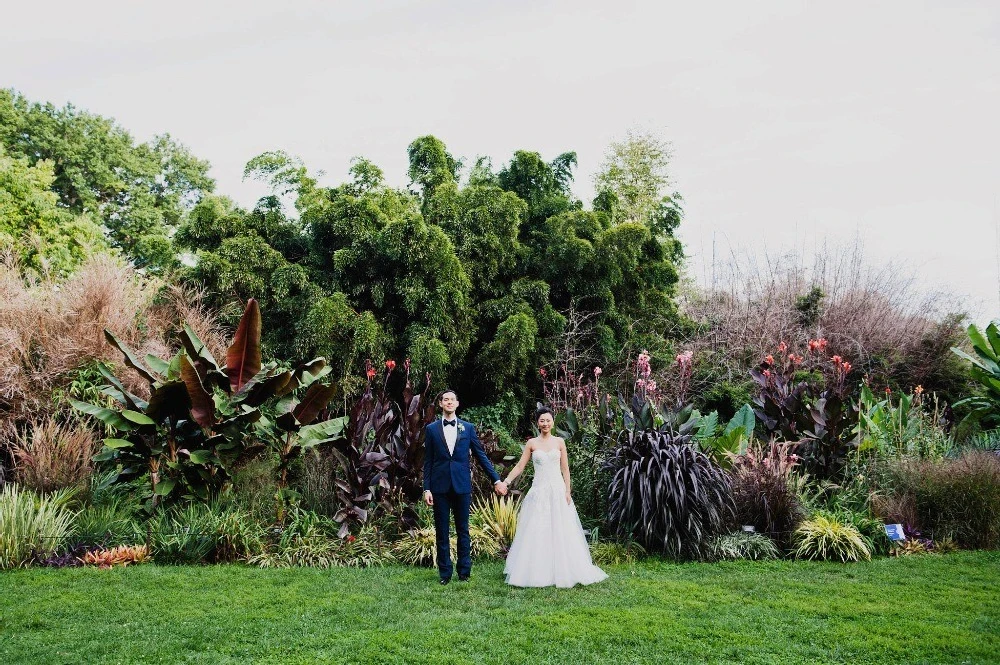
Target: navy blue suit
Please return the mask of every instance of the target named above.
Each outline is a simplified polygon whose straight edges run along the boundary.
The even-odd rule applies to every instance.
[[[459,577],[469,576],[471,569],[471,540],[469,532],[469,521],[472,487],[470,452],[474,454],[479,465],[495,483],[500,479],[484,450],[472,423],[456,418],[457,437],[453,453],[449,454],[445,438],[443,421],[439,418],[425,427],[425,454],[423,488],[433,493],[438,568],[442,579],[449,579],[452,574],[452,566],[449,543],[450,535],[450,514],[454,512],[457,537],[457,566]]]

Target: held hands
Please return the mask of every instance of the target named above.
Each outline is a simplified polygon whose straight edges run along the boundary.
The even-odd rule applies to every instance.
[[[498,482],[494,484],[494,492],[501,496],[506,496],[508,492],[508,488],[506,483],[502,481],[498,481]]]

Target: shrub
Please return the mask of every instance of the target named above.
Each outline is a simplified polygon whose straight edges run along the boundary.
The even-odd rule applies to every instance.
[[[60,422],[51,416],[43,420],[33,422],[23,433],[10,437],[5,444],[9,450],[15,465],[14,480],[25,488],[41,493],[85,483],[92,472],[91,458],[100,446],[92,432],[77,421]]]
[[[667,431],[626,431],[620,434],[608,464],[613,473],[609,494],[609,523],[621,538],[636,540],[648,550],[661,552],[678,559],[696,559],[704,556],[709,538],[720,532],[733,517],[733,503],[729,476],[690,443],[692,437]]]
[[[794,453],[795,444],[771,443],[748,446],[745,454],[733,457],[732,472],[732,492],[735,508],[735,521],[738,526],[751,525],[759,532],[785,547],[790,544],[794,531],[805,516],[800,500],[790,481],[791,474],[798,461]]]
[[[435,529],[431,527],[413,528],[405,534],[393,545],[393,553],[400,562],[409,565],[430,567],[437,565]],[[457,557],[457,539],[453,536],[450,544],[451,556],[454,561]]]
[[[631,542],[600,541],[590,546],[591,555],[595,565],[612,565],[633,564],[640,558],[646,555],[645,549],[637,543]]]
[[[497,552],[507,552],[513,540],[516,530],[520,506],[520,501],[510,497],[500,497],[496,495],[491,495],[476,501],[470,520],[482,530],[482,537],[491,540],[495,543]]]
[[[92,257],[67,280],[45,279],[36,281],[24,278],[16,265],[0,260],[0,332],[4,339],[0,347],[0,429],[47,416],[63,406],[53,398],[54,391],[69,390],[75,370],[98,361],[114,364],[120,358],[114,348],[107,344],[102,331],[109,328],[120,339],[138,349],[140,358],[147,353],[163,354],[169,350],[175,321],[184,318],[214,352],[224,350],[214,318],[200,307],[201,295],[193,291],[163,287],[162,282],[140,276],[134,269],[107,255]],[[145,384],[138,376],[127,376],[122,379],[128,390],[145,397]]]
[[[145,563],[151,559],[147,545],[134,545],[132,546],[119,546],[108,549],[91,550],[83,555],[82,562],[86,565],[92,565],[102,568],[110,568],[116,566],[126,566],[132,563]]]
[[[89,547],[98,546],[111,547],[119,545],[132,544],[145,540],[144,534],[135,518],[135,507],[126,500],[116,497],[100,505],[88,505],[75,517],[71,538],[76,544]]]
[[[395,560],[392,550],[378,529],[372,526],[363,527],[357,535],[348,535],[342,539],[334,535],[340,528],[335,521],[311,511],[294,508],[289,511],[289,522],[276,541],[265,550],[249,558],[248,563],[265,568],[280,568],[303,567],[329,568],[339,566],[373,566],[384,565]]]
[[[816,515],[801,524],[796,531],[797,548],[794,553],[796,557],[814,560],[838,560],[842,562],[871,559],[871,553],[861,534],[854,526],[823,515]]]
[[[162,512],[155,518],[151,528],[151,553],[157,562],[169,564],[197,564],[210,562],[219,542],[216,517],[206,504],[192,503],[185,506],[177,506]]]
[[[65,496],[37,495],[14,484],[6,484],[0,491],[0,570],[26,566],[35,558],[45,558],[55,553],[70,531],[74,514],[66,505]]]
[[[756,560],[775,559],[780,557],[780,552],[774,540],[762,533],[749,533],[741,531],[716,537],[711,543],[710,550],[712,558],[719,560]]]
[[[950,537],[963,547],[991,549],[1000,546],[1000,456],[985,452],[970,452],[957,459],[937,462],[908,460],[900,462],[894,467],[895,494],[912,498],[918,524],[934,541]]]

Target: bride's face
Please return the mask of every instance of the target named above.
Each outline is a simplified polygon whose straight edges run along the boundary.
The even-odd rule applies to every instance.
[[[537,425],[541,433],[548,434],[551,430],[554,424],[551,414],[545,413],[540,416],[538,420]]]

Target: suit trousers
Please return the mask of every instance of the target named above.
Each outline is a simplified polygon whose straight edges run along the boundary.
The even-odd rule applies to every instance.
[[[445,493],[433,493],[433,502],[438,567],[441,579],[450,579],[453,571],[450,549],[450,519],[453,512],[457,537],[457,572],[460,577],[467,577],[471,571],[471,540],[469,528],[471,493],[460,494],[450,490]]]

